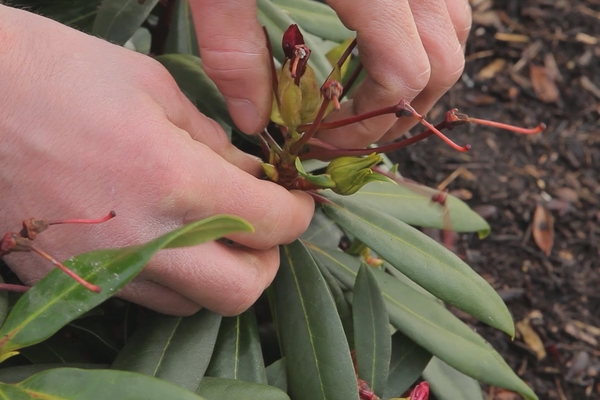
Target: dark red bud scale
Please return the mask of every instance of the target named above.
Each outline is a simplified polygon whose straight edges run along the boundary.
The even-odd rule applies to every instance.
[[[296,24],[292,24],[285,32],[283,36],[282,43],[282,47],[286,58],[290,59],[294,58],[295,54],[295,50],[296,46],[305,44],[302,34]]]

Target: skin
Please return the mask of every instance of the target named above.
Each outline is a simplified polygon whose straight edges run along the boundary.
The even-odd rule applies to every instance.
[[[57,226],[36,238],[37,245],[60,260],[94,249],[142,243],[193,220],[224,213],[238,215],[253,224],[256,233],[231,235],[234,246],[213,242],[191,248],[160,252],[136,279],[118,295],[163,313],[188,316],[203,306],[225,315],[235,315],[247,309],[271,282],[279,265],[278,245],[294,241],[308,226],[315,205],[306,193],[289,192],[272,183],[257,178],[261,172],[258,160],[233,148],[218,124],[199,113],[180,91],[166,70],[153,60],[30,13],[0,6],[0,70],[4,71],[0,84],[0,193],[0,231],[17,231],[21,220],[32,216],[45,219],[98,218],[114,208],[119,217],[99,226]],[[410,100],[423,113],[459,78],[464,61],[462,50],[471,23],[467,0],[397,1],[330,0],[330,4],[349,28],[358,30],[359,47],[369,76],[335,118],[341,118],[395,103],[400,99]],[[268,122],[271,101],[270,74],[264,35],[256,17],[256,2],[245,0],[190,0],[204,67],[226,99],[233,120],[246,133],[258,133]],[[382,117],[338,132],[323,132],[320,137],[342,147],[360,147],[379,140],[390,140],[404,133],[413,122]],[[33,254],[12,253],[5,258],[24,283],[33,284],[53,267]]]

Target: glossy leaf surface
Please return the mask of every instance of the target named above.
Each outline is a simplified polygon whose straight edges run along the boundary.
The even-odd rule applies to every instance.
[[[109,370],[90,370],[66,368],[58,368],[45,371],[35,375],[20,383],[12,385],[0,383],[0,396],[6,399],[17,400],[23,399],[74,400],[113,400],[117,399],[140,400],[162,400],[167,399],[190,400],[201,400],[201,397],[177,386],[161,380],[143,375],[129,372]]]
[[[462,201],[451,195],[447,195],[445,207],[439,203],[431,201],[433,196],[438,195],[441,191],[424,186],[407,182],[400,182],[396,185],[373,182],[366,185],[351,198],[356,201],[373,207],[410,225],[449,230],[460,232],[479,232],[481,236],[486,236],[489,232],[490,228],[487,222]],[[340,196],[328,192],[326,196],[334,200]],[[448,227],[446,223],[445,212],[449,214]]]
[[[135,0],[103,0],[98,10],[91,32],[94,36],[98,36],[116,44],[121,45],[125,44],[142,24],[159,1],[157,0],[147,0],[143,1]]]
[[[230,379],[210,377],[205,377],[202,381],[197,393],[207,400],[236,400],[240,399],[257,400],[290,400],[289,396],[278,388],[264,384],[260,384],[255,382],[248,382]]]
[[[214,348],[221,320],[220,316],[206,309],[203,309],[194,315],[187,317],[172,317],[156,314],[149,319],[149,323],[138,328],[121,351],[111,368],[136,372],[162,379],[192,391],[197,389],[204,375]]]
[[[251,311],[247,311],[238,316],[223,318],[214,351],[206,373],[207,376],[232,379],[249,382],[253,382],[266,384],[267,380],[255,315]]]
[[[514,325],[508,309],[498,294],[487,282],[452,252],[421,232],[401,221],[390,217],[386,214],[350,198],[335,198],[335,204],[324,204],[323,206],[327,214],[333,219],[408,277],[440,299],[470,314],[489,325],[514,336]]]
[[[355,354],[357,363],[358,376],[369,383],[371,389],[381,398],[387,381],[390,363],[391,351],[391,339],[389,331],[389,320],[383,296],[372,271],[373,267],[363,263],[360,268],[356,278],[353,291],[352,312],[353,313]]]
[[[288,366],[288,379],[289,393],[296,400],[356,400],[358,396],[356,379],[348,345],[333,299],[316,264],[302,243],[296,242],[281,247],[281,266],[271,288],[270,298],[281,342],[282,352]]]
[[[199,56],[199,49],[191,12],[188,0],[175,0],[176,2],[170,25],[165,47],[165,54],[173,53],[188,54]]]
[[[287,392],[288,388],[287,381],[287,372],[285,362],[285,358],[281,358],[270,365],[266,368],[266,372],[268,384],[272,386],[276,387],[285,392]]]
[[[429,382],[430,388],[438,400],[453,400],[457,399],[466,400],[483,400],[482,390],[478,382],[456,370],[437,358],[434,357],[423,372],[423,378]]]
[[[382,290],[386,303],[391,324],[401,331],[413,341],[454,368],[474,378],[493,385],[520,392],[528,399],[538,399],[533,392],[510,368],[498,353],[479,335],[457,318],[438,302],[422,294],[383,271],[372,270]],[[324,249],[309,244],[309,248],[317,261],[326,267],[345,285],[352,287],[361,262],[356,258],[337,250]]]
[[[383,398],[398,397],[404,393],[419,377],[432,358],[432,355],[401,332],[397,331],[392,336],[392,350],[389,375],[385,389]]]
[[[98,293],[91,292],[57,269],[53,270],[22,296],[13,308],[0,332],[0,355],[5,357],[11,354],[14,350],[37,343],[49,337],[69,322],[82,315],[114,294],[136,276],[159,249],[190,246],[213,240],[233,232],[253,230],[249,224],[238,217],[224,216],[216,216],[204,220],[191,223],[164,235],[142,246],[134,246],[117,249],[96,251],[80,255],[63,263],[69,268],[86,280],[101,287],[102,291]]]

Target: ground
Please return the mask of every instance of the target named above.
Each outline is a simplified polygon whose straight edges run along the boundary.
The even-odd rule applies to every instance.
[[[459,168],[458,175],[448,186],[449,190],[464,198],[488,220],[492,228],[490,236],[481,241],[471,235],[461,235],[456,242],[457,252],[498,290],[507,303],[520,329],[515,341],[465,316],[459,314],[494,345],[523,379],[532,386],[541,399],[600,399],[600,352],[598,348],[600,337],[600,263],[597,231],[600,218],[598,172],[600,168],[600,134],[598,130],[600,88],[600,0],[553,0],[506,1],[472,0],[475,21],[468,46],[465,73],[457,84],[428,115],[428,120],[439,121],[447,109],[456,107],[468,115],[529,127],[544,121],[548,128],[540,135],[526,136],[479,126],[457,128],[450,136],[458,143],[473,145],[468,153],[459,153],[434,138],[393,154],[393,159],[400,163],[400,171],[407,177],[430,186],[437,186]],[[493,388],[486,388],[490,399],[511,400],[521,397]],[[534,241],[535,230],[550,252],[548,256]],[[536,207],[541,219],[533,223]],[[548,239],[554,232],[553,246]]]

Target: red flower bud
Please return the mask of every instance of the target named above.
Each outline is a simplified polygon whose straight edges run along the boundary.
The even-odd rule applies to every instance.
[[[283,36],[282,43],[283,50],[286,58],[291,60],[294,56],[294,52],[295,46],[305,44],[303,37],[297,25],[292,23],[285,32]]]
[[[428,400],[429,398],[429,385],[427,381],[424,381],[420,383],[411,391],[410,395],[409,400]]]

